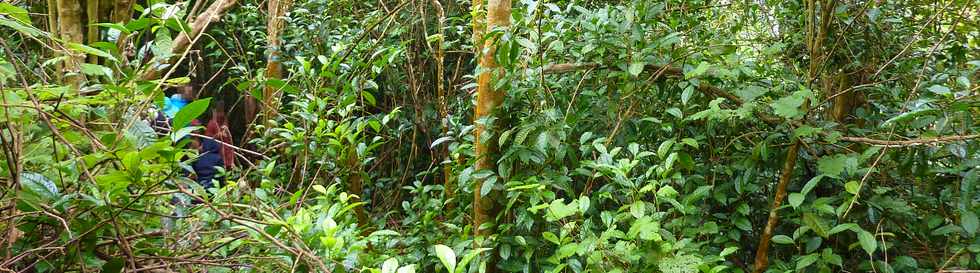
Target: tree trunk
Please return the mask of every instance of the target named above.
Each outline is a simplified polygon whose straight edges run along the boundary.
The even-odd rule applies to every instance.
[[[771,239],[779,220],[778,210],[787,195],[786,189],[793,176],[799,149],[802,144],[800,139],[793,137],[789,146],[770,210],[765,228],[760,236],[760,242],[755,255],[753,273],[760,273],[765,272],[768,265],[768,252]],[[807,0],[807,48],[809,52],[809,62],[808,85],[812,85],[818,78],[820,69],[826,57],[823,48],[823,42],[826,38],[832,18],[831,13],[835,5],[835,0]],[[801,107],[804,113],[808,111],[810,103],[808,99],[803,102]],[[817,21],[817,4],[821,5],[819,26],[815,25]]]
[[[78,0],[57,0],[59,31],[60,37],[65,41],[75,43],[83,43],[83,38],[81,18],[81,6]],[[79,70],[80,64],[84,62],[84,55],[77,54],[73,52],[69,57],[64,60],[64,64],[62,72],[62,77],[71,88],[78,91],[82,77]]]
[[[133,7],[132,9],[133,0],[115,0],[115,4],[111,16],[111,21],[114,23],[119,23],[123,24],[127,22],[131,19]]]
[[[363,196],[363,174],[362,176],[363,169],[359,158],[355,149],[353,147],[347,150],[347,165],[350,173],[348,177],[348,188],[349,192],[357,197],[353,197],[353,202],[360,202],[364,200]],[[362,227],[368,226],[369,222],[366,211],[363,205],[359,205],[353,209],[358,220],[358,225]]]
[[[448,132],[448,98],[445,89],[445,82],[444,84],[445,72],[444,63],[445,59],[444,40],[445,14],[442,4],[437,0],[431,0],[436,13],[438,24],[438,37],[434,54],[436,65],[436,85],[438,101],[438,110],[443,135]],[[452,180],[452,173],[451,164],[446,164],[443,168],[444,189],[446,201],[453,197],[455,189]],[[448,160],[450,155],[449,146],[444,144],[441,151],[444,157]],[[447,205],[447,211],[453,206]]]
[[[92,44],[96,42],[100,41],[99,27],[94,25],[99,23],[100,13],[100,0],[87,0],[86,5],[86,11],[87,23],[86,27],[87,31],[87,44]],[[89,63],[98,63],[98,56],[93,54],[94,55],[89,55],[88,60]]]
[[[494,128],[499,128],[502,124],[486,124],[487,120],[495,115],[497,108],[503,101],[505,93],[501,90],[492,89],[492,77],[502,77],[504,72],[496,63],[494,59],[496,47],[493,39],[488,39],[483,42],[484,53],[478,54],[480,58],[479,65],[480,72],[477,83],[477,101],[474,116],[476,126],[474,132],[475,138],[474,142],[476,162],[474,171],[479,172],[484,170],[495,171],[496,154],[495,147],[497,142]],[[481,229],[482,224],[489,223],[493,226],[492,222],[496,211],[496,204],[493,198],[486,198],[480,193],[485,179],[476,179],[473,190],[474,195],[473,208],[473,228],[475,237],[492,233],[492,226],[486,230]],[[474,16],[474,36],[476,44],[480,44],[485,30],[500,27],[506,27],[510,26],[511,6],[511,0],[489,0],[487,5],[486,28],[482,27],[479,23],[480,16]],[[481,0],[474,0],[474,14],[480,14],[482,6]],[[496,268],[492,266],[486,270],[491,273]]]
[[[47,21],[49,33],[54,37],[59,37],[58,10],[58,4],[57,0],[46,0],[47,3],[48,15]],[[63,71],[63,64],[59,62],[56,65],[56,70],[60,73],[54,73],[56,78],[54,79],[58,82],[62,82],[62,73],[59,71]],[[57,55],[57,52],[53,53]]]
[[[265,75],[266,79],[281,79],[282,75],[281,58],[281,42],[280,33],[283,27],[283,22],[282,18],[284,11],[288,11],[292,4],[292,0],[268,0],[268,7],[267,34],[268,45],[267,49],[268,53]],[[263,96],[262,115],[267,121],[277,114],[278,106],[278,90],[272,86],[266,85],[263,89]]]

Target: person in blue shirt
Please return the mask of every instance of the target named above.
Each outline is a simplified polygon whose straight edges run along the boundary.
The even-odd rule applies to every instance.
[[[192,85],[185,85],[178,88],[178,92],[174,94],[169,97],[164,97],[164,104],[163,111],[165,116],[170,119],[174,118],[179,111],[193,100],[195,96]]]
[[[199,151],[199,157],[194,160],[191,164],[195,174],[194,180],[206,189],[218,186],[213,181],[217,178],[218,168],[224,165],[220,152],[221,145],[213,139],[201,137],[194,137],[191,141],[190,145]]]

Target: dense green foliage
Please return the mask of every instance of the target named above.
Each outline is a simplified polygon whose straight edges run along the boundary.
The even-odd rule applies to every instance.
[[[489,29],[484,37],[472,37],[474,15],[469,2],[296,0],[285,15],[282,42],[283,79],[266,77],[266,1],[242,1],[205,32],[187,52],[171,52],[177,34],[190,29],[185,18],[197,1],[137,1],[133,21],[98,24],[103,40],[79,45],[49,32],[45,1],[0,2],[0,117],[3,253],[0,268],[23,272],[402,272],[751,272],[773,208],[778,211],[771,234],[767,272],[934,272],[952,268],[980,269],[980,119],[980,4],[973,0],[907,1],[648,1],[514,0],[511,28]],[[209,97],[228,101],[240,166],[225,170],[221,189],[206,190],[182,175],[198,152],[181,139],[199,127],[191,126],[157,138],[148,123],[168,87],[193,82]],[[473,120],[478,54],[473,39],[490,40],[502,71],[493,71],[492,86],[507,93],[492,119]],[[473,236],[473,194],[493,197],[493,233]],[[261,101],[280,101],[276,114],[249,125],[242,110],[246,93]],[[496,148],[496,170],[476,170],[473,145],[481,140]],[[71,61],[65,53],[98,56],[78,68],[83,78],[76,88],[60,69]],[[208,100],[202,99],[178,112],[176,120],[207,119]],[[164,79],[143,79],[146,70],[171,62]],[[483,140],[472,137],[476,122],[495,125]],[[262,97],[265,86],[281,91],[279,98]],[[445,95],[438,95],[438,78],[444,79]],[[789,183],[780,198],[779,182]]]

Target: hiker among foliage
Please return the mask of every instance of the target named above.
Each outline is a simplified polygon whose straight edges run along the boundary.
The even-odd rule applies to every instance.
[[[220,152],[220,144],[213,139],[202,137],[192,137],[190,144],[190,148],[198,150],[199,154],[197,158],[191,163],[194,173],[191,177],[193,179],[203,187],[207,189],[218,186],[213,180],[217,177],[218,171],[217,167],[224,165]]]
[[[230,169],[234,167],[234,152],[230,145],[232,141],[231,133],[229,129],[223,101],[216,101],[211,112],[211,118],[207,124],[205,134],[223,143],[219,143],[220,147],[220,154],[225,169]]]

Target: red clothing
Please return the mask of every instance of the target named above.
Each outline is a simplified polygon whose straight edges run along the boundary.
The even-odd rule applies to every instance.
[[[228,144],[233,143],[229,132],[227,130],[227,122],[223,116],[218,116],[216,115],[208,122],[205,133],[206,135],[215,139],[221,142],[223,142],[220,149],[220,154],[223,161],[225,169],[229,169],[234,167],[235,157],[233,149]]]

